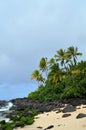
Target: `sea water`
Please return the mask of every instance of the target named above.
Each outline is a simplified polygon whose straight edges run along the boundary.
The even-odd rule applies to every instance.
[[[9,113],[9,109],[14,105],[10,102],[9,101],[6,105],[6,106],[0,108],[0,121],[5,120],[7,123],[9,120],[10,119],[5,117],[5,113]]]

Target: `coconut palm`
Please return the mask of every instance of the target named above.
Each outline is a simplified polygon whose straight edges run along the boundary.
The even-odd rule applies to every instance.
[[[78,69],[84,74],[86,74],[86,61],[82,61],[78,63],[77,68]]]
[[[53,65],[55,64],[55,60],[56,59],[52,58],[47,62],[49,68]]]
[[[56,55],[54,56],[57,62],[59,61],[62,67],[63,66],[65,67],[63,68],[67,70],[66,64],[70,61],[70,58],[67,54],[65,50],[61,49],[59,50],[58,50]]]
[[[39,65],[40,70],[42,70],[42,72],[45,72],[47,78],[48,69],[47,60],[47,58],[43,58],[45,57],[41,58]]]
[[[59,68],[59,64],[55,64],[57,63],[53,64],[50,68],[50,71],[48,75],[48,81],[56,84],[57,83],[61,80],[62,75],[60,74],[62,74],[62,70]]]
[[[86,75],[86,61],[81,61],[75,66],[71,67],[71,73],[75,75],[77,74],[77,75],[81,74]]]
[[[38,70],[36,70],[32,73],[31,77],[32,81],[33,79],[37,79],[35,80],[38,81],[38,85],[39,87],[39,82],[44,82],[44,79]]]
[[[74,46],[72,46],[68,48],[67,53],[71,60],[70,61],[72,66],[77,64],[77,57],[82,55],[82,53],[78,52],[78,48],[76,46],[74,49]]]

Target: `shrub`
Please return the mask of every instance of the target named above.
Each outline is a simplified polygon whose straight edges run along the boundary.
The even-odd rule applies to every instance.
[[[28,118],[26,124],[29,125],[33,124],[34,122],[34,118],[32,117],[30,118]]]

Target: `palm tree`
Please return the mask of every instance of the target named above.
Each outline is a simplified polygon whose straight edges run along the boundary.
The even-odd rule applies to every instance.
[[[76,46],[74,49],[74,46],[70,46],[72,47],[69,47],[67,51],[68,57],[70,57],[71,60],[70,61],[72,66],[76,65],[77,63],[77,57],[82,55],[82,53],[78,52],[78,48]]]
[[[59,64],[55,64],[57,63],[53,64],[50,68],[50,72],[48,74],[48,81],[52,83],[56,83],[55,84],[59,82],[60,80],[61,82],[61,76],[62,78],[61,73],[62,75],[62,71],[59,67]]]
[[[78,63],[77,68],[78,69],[82,72],[80,73],[86,74],[86,61],[82,61]]]
[[[62,67],[63,65],[65,70],[66,68],[67,70],[66,63],[68,63],[70,59],[69,58],[65,50],[61,49],[59,50],[58,50],[56,55],[54,56],[57,62],[58,61],[59,61]]]
[[[82,74],[85,75],[86,75],[86,61],[81,61],[75,66],[71,67],[71,73],[81,74],[82,76]]]
[[[38,81],[38,85],[39,87],[39,82],[44,82],[44,79],[38,70],[36,70],[32,73],[31,77],[32,81],[33,79],[37,79],[35,80]]]
[[[55,59],[53,58],[51,58],[48,63],[49,67],[50,67],[55,63]]]
[[[47,58],[43,58],[45,57],[41,58],[39,65],[40,70],[42,70],[42,72],[45,72],[47,78],[48,69],[47,60]]]

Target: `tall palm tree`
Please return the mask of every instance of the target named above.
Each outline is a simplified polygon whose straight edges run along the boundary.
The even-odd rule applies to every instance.
[[[82,55],[82,53],[78,52],[78,48],[76,46],[74,49],[74,46],[70,46],[67,51],[67,53],[71,60],[70,61],[72,66],[77,64],[77,57]]]
[[[53,64],[50,68],[50,72],[48,74],[48,81],[52,83],[56,83],[55,84],[59,82],[61,79],[62,70],[59,68],[59,64],[55,64],[57,63]]]
[[[53,58],[51,58],[48,63],[49,67],[50,67],[55,63],[55,59]]]
[[[37,79],[35,80],[38,81],[38,85],[39,87],[39,82],[44,82],[44,79],[38,70],[36,70],[32,73],[31,77],[32,81],[33,79]]]
[[[45,57],[41,58],[39,65],[40,70],[42,70],[42,72],[45,72],[47,78],[48,71],[47,58],[43,58]]]
[[[63,65],[66,70],[66,63],[68,63],[70,59],[69,58],[65,50],[61,49],[59,50],[58,50],[56,55],[54,56],[57,62],[58,61],[59,61],[62,67]]]

